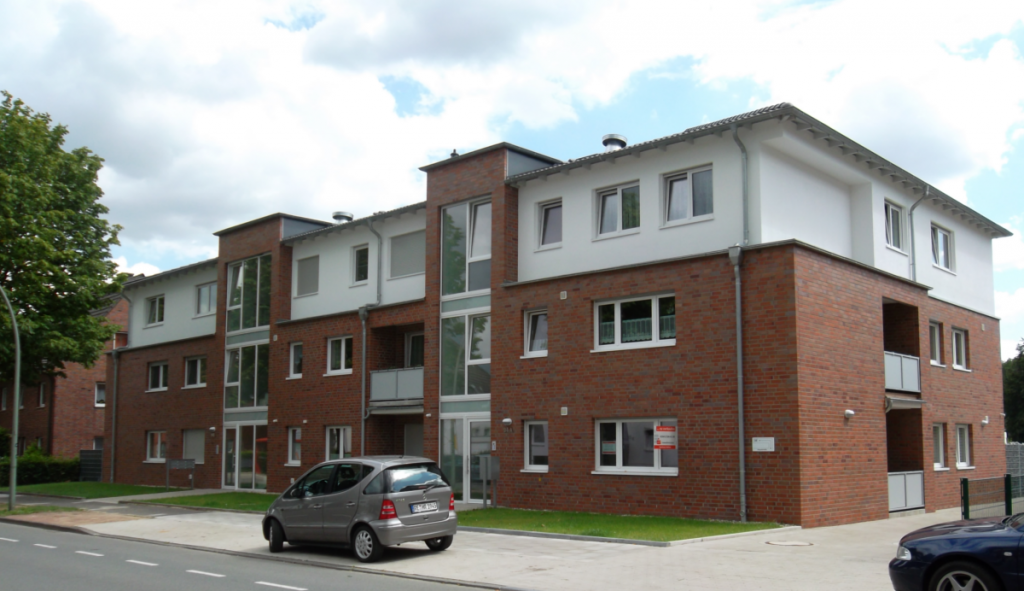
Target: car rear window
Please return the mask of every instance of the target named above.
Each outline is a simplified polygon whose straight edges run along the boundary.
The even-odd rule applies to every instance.
[[[450,486],[441,470],[436,464],[430,463],[419,464],[399,466],[390,468],[385,471],[385,491],[393,493],[421,490],[438,486]]]

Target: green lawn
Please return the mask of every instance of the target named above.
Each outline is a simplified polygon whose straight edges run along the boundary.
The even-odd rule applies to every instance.
[[[147,502],[216,509],[227,509],[264,512],[268,509],[270,505],[279,495],[275,494],[261,493],[232,492],[230,493],[218,493],[203,495],[174,497],[168,498],[156,499]]]
[[[459,513],[459,524],[465,526],[602,537],[657,541],[670,541],[777,528],[779,523],[746,523],[645,516],[626,516],[573,512],[539,511],[497,508],[472,510]]]
[[[16,506],[14,510],[10,511],[6,509],[0,510],[0,517],[5,517],[19,515],[23,515],[47,512],[70,512],[79,511],[79,508],[71,507],[64,507],[48,505],[34,505],[32,506]]]
[[[39,494],[78,497],[90,499],[159,493],[167,491],[164,487],[103,483],[105,482],[63,482],[18,486],[16,491],[20,494]],[[170,491],[184,490],[185,489],[171,488]],[[7,492],[8,488],[2,488],[0,492]]]

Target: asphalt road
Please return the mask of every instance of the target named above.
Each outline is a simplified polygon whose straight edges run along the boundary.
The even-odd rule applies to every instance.
[[[42,529],[0,522],[0,591],[47,589],[52,591],[92,589],[107,591],[163,590],[177,591],[183,588],[196,591],[271,591],[275,590],[310,591],[341,589],[348,591],[443,591],[466,588],[454,585],[271,561]]]

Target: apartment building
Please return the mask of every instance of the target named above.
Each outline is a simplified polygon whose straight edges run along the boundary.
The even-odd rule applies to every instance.
[[[883,518],[891,512],[955,506],[960,478],[1003,474],[999,324],[994,312],[991,242],[1008,231],[791,105],[780,104],[637,145],[606,135],[604,151],[566,163],[505,142],[428,165],[426,201],[356,220],[340,212],[332,223],[277,213],[220,231],[218,258],[144,278],[125,289],[131,307],[127,347],[115,351],[108,372],[106,474],[117,482],[162,483],[166,458],[196,458],[196,486],[279,491],[318,462],[351,454],[417,454],[437,459],[463,502],[483,500],[481,457],[498,458],[498,502],[515,507],[778,521],[813,526]]]

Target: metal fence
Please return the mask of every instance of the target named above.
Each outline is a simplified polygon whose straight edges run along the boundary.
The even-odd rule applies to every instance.
[[[1009,473],[1001,477],[974,479],[961,478],[961,506],[963,519],[972,519],[984,517],[993,517],[1013,514],[1013,501],[1014,497],[1012,484],[1013,478]]]

